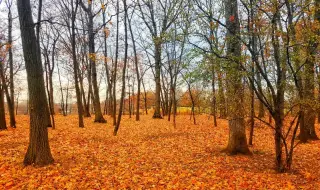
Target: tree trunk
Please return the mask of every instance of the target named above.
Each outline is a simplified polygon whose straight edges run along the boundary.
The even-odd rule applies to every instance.
[[[153,118],[157,118],[162,119],[161,112],[160,113],[161,105],[161,81],[160,77],[161,73],[161,38],[157,37],[154,39],[155,49],[155,82],[156,86],[155,99],[155,107],[154,111]]]
[[[69,77],[68,79],[68,83],[66,91],[66,96],[65,105],[64,110],[65,108],[66,117],[68,113],[68,105],[69,91]]]
[[[255,32],[255,25],[253,24],[248,26],[248,30],[252,35],[250,38],[250,42],[248,43],[251,43],[253,51],[252,53],[252,57],[251,62],[252,60],[251,71],[251,80],[254,81],[255,79],[255,65],[257,65],[257,38]],[[255,121],[255,101],[254,86],[254,82],[252,82],[250,86],[250,100],[251,98],[250,107],[250,128],[249,145],[253,145],[253,137]],[[253,8],[254,1],[252,0],[250,0],[250,5],[251,9],[250,12],[250,16],[248,19],[249,24],[250,22],[254,23],[255,13],[255,8]]]
[[[106,72],[106,78],[107,84],[106,97],[108,97],[106,100],[106,114],[112,115],[112,99],[113,101],[112,94],[112,79],[111,81],[112,76],[110,76],[108,62],[107,42],[108,35],[106,29],[107,31],[106,25],[103,26],[105,32],[104,33],[104,61]],[[104,8],[103,13],[103,23],[106,23],[106,11]]]
[[[84,127],[83,116],[83,108],[81,96],[81,92],[79,86],[79,76],[78,71],[79,73],[79,67],[77,59],[76,50],[76,37],[75,28],[76,16],[78,7],[78,3],[76,1],[75,7],[76,5],[75,9],[73,3],[72,4],[72,12],[73,12],[71,20],[71,32],[72,32],[71,36],[72,56],[73,66],[74,76],[74,80],[76,92],[77,106],[78,113],[79,127],[82,128]],[[66,101],[68,101],[68,98],[66,98]],[[66,106],[66,111],[68,111],[67,108]],[[67,95],[68,97],[68,93],[67,91]],[[67,102],[66,105],[67,106],[68,106]],[[70,109],[72,106],[71,104]]]
[[[276,112],[276,116],[274,117],[275,123],[275,136],[274,141],[275,139],[275,143],[276,163],[276,170],[281,173],[281,171],[282,173],[285,169],[283,165],[282,156],[282,149],[281,136],[282,134],[283,122],[280,116],[280,115],[281,114]]]
[[[50,81],[49,83],[50,77],[50,64],[48,54],[46,51],[45,56],[46,57],[45,60],[46,60],[45,63],[46,82],[46,85],[45,85],[47,93],[49,100],[48,100],[50,116],[51,116],[52,128],[53,129],[55,129],[55,122],[53,113],[51,111],[53,110],[53,106],[51,98],[51,92],[53,91],[50,91]],[[52,80],[52,75],[51,78]]]
[[[258,108],[258,118],[264,118],[265,116],[265,111],[264,106],[262,101],[259,101]],[[256,75],[258,88],[262,89],[261,75],[257,70]]]
[[[141,80],[143,86],[144,92],[144,106],[146,115],[148,115],[147,99],[147,93],[145,87],[145,85],[143,81],[143,77]]]
[[[5,93],[7,101],[8,109],[10,117],[10,126],[14,128],[16,127],[16,123],[15,119],[14,108],[12,103],[12,99],[11,99],[8,87],[9,86],[5,83],[7,82],[6,79],[4,72],[3,64],[1,62],[0,67],[0,79],[2,83],[2,91]]]
[[[12,1],[10,1],[8,7],[9,5],[8,10],[9,10],[8,15],[8,41],[9,47],[8,49],[9,59],[8,58],[9,65],[10,76],[9,74],[10,81],[10,93],[9,95],[8,90],[4,91],[6,92],[8,108],[9,109],[10,121],[10,126],[14,128],[16,127],[16,123],[14,111],[14,103],[15,105],[14,98],[14,81],[13,76],[14,78],[13,60],[12,43],[13,45],[12,34],[12,19],[13,21],[11,10],[12,5]]]
[[[29,144],[27,152],[24,159],[24,164],[27,165],[33,164],[41,166],[53,163],[53,158],[51,154],[48,138],[48,131],[47,127],[50,124],[47,119],[49,111],[48,109],[46,95],[41,61],[40,48],[37,43],[36,36],[33,28],[34,24],[32,19],[32,15],[30,3],[30,0],[18,0],[17,2],[20,25],[22,44],[25,63],[27,73],[27,77],[29,96],[30,118],[30,131]]]
[[[42,11],[42,0],[39,0],[37,20],[38,24],[36,24],[36,34],[37,54],[39,57],[39,59],[41,59],[41,55],[40,42],[40,30]],[[50,111],[49,106],[46,110],[45,108],[46,113],[44,114],[46,115],[45,118],[49,124],[48,123],[48,127],[52,127],[51,123],[50,114],[49,109]],[[48,105],[48,101],[46,105],[47,107]],[[42,69],[42,66],[41,67]]]
[[[89,49],[89,56],[91,69],[92,79],[93,97],[93,101],[95,113],[95,117],[94,122],[102,123],[106,123],[106,120],[105,120],[101,111],[100,99],[99,94],[99,90],[97,82],[96,60],[95,43],[94,41],[95,35],[93,27],[93,20],[94,16],[92,15],[91,4],[89,4],[89,7],[86,12],[87,12],[88,16],[88,29]]]
[[[225,119],[227,117],[226,110],[226,103],[224,89],[222,79],[222,73],[220,70],[218,74],[219,75],[218,78],[218,86],[219,90],[218,88],[219,103],[219,107],[220,117],[221,119]]]
[[[242,76],[240,72],[240,63],[233,61],[228,64],[229,66],[227,73],[227,80],[231,81],[227,89],[228,97],[232,97],[228,100],[229,102],[229,136],[228,145],[225,151],[230,154],[236,154],[240,153],[245,154],[251,154],[247,144],[247,140],[245,130],[244,113],[243,101],[244,93],[242,81]],[[238,14],[238,9],[237,0],[227,0],[225,3],[225,14],[227,22],[227,28],[229,29],[227,32],[227,55],[238,60],[241,56],[241,45],[238,37],[240,37],[240,26]]]
[[[192,115],[194,125],[196,125],[195,110],[195,104],[191,89],[191,86],[189,82],[187,82],[188,90],[192,105],[190,119],[191,121],[191,117]]]
[[[250,100],[251,98],[250,107],[250,132],[249,141],[249,145],[253,145],[253,137],[255,121],[255,117],[254,100],[254,86],[251,86],[250,91]],[[252,79],[254,82],[254,62],[252,62]]]
[[[123,101],[125,96],[125,76],[127,63],[128,53],[128,46],[127,21],[127,7],[126,0],[123,0],[124,5],[125,17],[124,15],[125,39],[125,51],[124,60],[124,64],[122,72],[122,86],[121,97],[119,109],[119,114],[117,119],[117,123],[114,129],[114,136],[116,136],[120,125],[123,105]]]
[[[315,50],[317,46],[311,42],[309,42],[309,46],[307,51],[309,55],[306,61],[304,72],[306,73],[304,74],[305,78],[304,97],[307,103],[305,110],[304,119],[304,128],[306,129],[307,133],[307,139],[310,140],[319,140],[319,139],[316,133],[315,126],[316,111],[313,108],[315,104],[314,90],[315,88],[314,76],[315,76],[314,70],[315,56]]]
[[[172,94],[172,104],[173,114],[173,118],[174,128],[176,128],[176,122],[177,106],[176,93],[176,89],[175,87],[171,90],[173,91]],[[176,86],[175,83],[174,86]]]
[[[319,140],[319,138],[316,133],[315,126],[315,122],[316,112],[313,108],[313,105],[316,103],[314,94],[315,84],[314,77],[315,75],[314,68],[316,61],[316,57],[317,49],[319,45],[319,41],[315,40],[310,40],[307,49],[308,56],[306,61],[305,68],[304,73],[305,71],[305,86],[304,91],[306,100],[310,103],[309,104],[306,109],[305,112],[305,122],[304,120],[305,127],[307,131],[308,137],[308,139],[313,140]],[[314,16],[316,21],[320,22],[320,0],[315,0],[315,14]],[[320,37],[320,29],[317,29],[316,34],[316,36]]]
[[[0,83],[0,130],[6,130],[7,128],[6,124],[5,111],[4,97],[4,93],[3,86],[1,84],[1,80]],[[0,64],[2,64],[1,62]]]
[[[54,39],[52,47],[51,63],[51,67],[50,64],[48,65],[49,79],[49,93],[50,91],[49,95],[50,107],[50,111],[51,115],[55,115],[54,102],[54,98],[53,81],[53,74],[55,66],[56,46],[56,44],[59,38],[59,35],[58,37]]]
[[[60,87],[61,99],[61,104],[60,108],[62,109],[63,116],[66,116],[66,113],[64,107],[65,107],[64,104],[64,95],[62,85],[60,71],[59,66],[57,66],[58,74],[59,83]]]
[[[20,92],[18,92],[18,95],[16,97],[16,103],[15,114],[18,115],[19,103],[19,98]]]
[[[84,117],[91,117],[90,110],[90,105],[89,107],[90,102],[88,101],[87,103],[86,96],[83,85],[83,75],[82,77],[80,73],[79,83],[80,81],[80,88],[82,96],[83,102],[84,113]],[[88,97],[90,100],[90,93],[88,93]],[[90,89],[89,90],[90,92]]]
[[[116,10],[117,15],[116,18],[117,22],[116,27],[116,39],[115,62],[113,72],[113,78],[112,76],[113,82],[112,80],[113,84],[113,124],[116,129],[117,122],[116,117],[116,109],[117,105],[116,98],[116,80],[118,63],[119,47],[119,1],[117,1]],[[123,74],[125,74],[124,72]]]
[[[285,62],[281,56],[280,51],[281,53],[279,36],[276,34],[279,29],[278,30],[278,25],[280,22],[280,15],[279,10],[277,10],[272,21],[272,44],[274,51],[274,58],[276,66],[277,81],[276,83],[277,89],[277,93],[275,98],[273,99],[274,111],[272,114],[272,116],[275,122],[275,135],[274,139],[275,143],[275,147],[276,159],[275,158],[276,170],[279,172],[284,172],[285,170],[282,160],[282,142],[281,138],[283,131],[284,109],[284,96],[286,80],[286,66]],[[277,5],[278,7],[278,2]]]
[[[210,56],[211,65],[212,69],[212,113],[214,121],[214,125],[216,128],[217,124],[216,111],[216,96],[215,81],[215,74],[214,61],[212,56]]]

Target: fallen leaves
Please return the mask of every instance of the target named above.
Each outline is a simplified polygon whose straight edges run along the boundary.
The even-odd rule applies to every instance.
[[[46,167],[38,168],[30,166],[24,167],[22,162],[28,143],[28,116],[18,116],[18,125],[16,130],[0,131],[1,144],[0,149],[0,187],[7,189],[123,189],[127,188],[134,189],[296,189],[300,188],[307,189],[319,189],[319,183],[320,169],[319,162],[320,142],[316,141],[298,146],[294,156],[292,172],[279,174],[274,171],[274,156],[273,131],[266,127],[260,126],[255,129],[254,146],[251,147],[253,156],[228,156],[220,151],[226,146],[228,135],[227,121],[218,120],[218,127],[213,127],[207,116],[197,116],[198,125],[193,125],[188,116],[177,116],[177,129],[173,129],[173,124],[165,119],[159,120],[153,120],[150,115],[142,116],[141,121],[137,122],[125,116],[121,124],[118,136],[114,137],[112,133],[113,128],[111,122],[104,124],[93,123],[92,118],[85,119],[85,128],[81,129],[77,127],[77,116],[64,117],[59,115],[56,118],[56,130],[49,129],[49,136],[50,144],[55,163]]]

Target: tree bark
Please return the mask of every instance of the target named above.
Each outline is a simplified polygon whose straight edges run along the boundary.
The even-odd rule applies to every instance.
[[[92,3],[89,3],[89,7],[85,7],[85,6],[81,0],[80,4],[85,12],[87,13],[88,17],[88,35],[89,43],[88,41],[89,47],[89,57],[91,69],[92,79],[93,97],[93,101],[95,113],[95,117],[94,122],[102,123],[106,123],[106,120],[105,120],[101,111],[101,107],[99,94],[99,90],[97,80],[96,60],[95,43],[95,35],[93,25],[93,20],[94,16],[92,12]]]
[[[41,166],[53,163],[53,158],[51,154],[48,137],[48,130],[47,128],[50,124],[47,119],[49,111],[48,108],[43,75],[43,71],[41,61],[41,56],[38,51],[40,48],[35,35],[31,9],[30,0],[18,0],[17,2],[20,25],[22,44],[25,63],[27,73],[27,77],[29,96],[30,118],[30,131],[29,144],[27,152],[24,159],[24,164],[27,165],[33,164]]]
[[[66,116],[66,113],[64,107],[65,107],[64,104],[64,95],[62,85],[60,71],[59,66],[57,66],[58,72],[58,76],[60,88],[61,98],[61,106],[60,106],[62,110],[63,116]]]
[[[307,49],[307,55],[309,55],[307,58],[305,66],[305,88],[304,86],[305,93],[305,97],[307,101],[309,104],[306,109],[305,112],[305,120],[304,122],[306,130],[308,135],[308,139],[313,140],[319,140],[319,138],[316,133],[315,126],[316,111],[312,108],[316,101],[315,100],[314,91],[315,87],[315,83],[314,79],[315,75],[314,67],[316,62],[316,52],[320,42],[316,40],[312,40],[310,39],[308,43],[309,43]],[[315,0],[315,16],[314,14],[315,19],[319,24],[320,20],[320,0]],[[320,29],[317,29],[315,35],[319,37],[320,35]]]
[[[229,138],[227,147],[225,151],[230,154],[249,154],[251,153],[248,147],[245,128],[244,116],[244,112],[243,101],[244,93],[242,81],[242,76],[240,70],[240,63],[235,61],[231,61],[227,70],[227,80],[232,81],[228,87],[227,92],[229,97],[233,97],[229,99]],[[225,9],[226,25],[228,29],[227,34],[227,40],[226,44],[227,48],[227,54],[230,58],[238,60],[241,56],[241,45],[238,37],[240,37],[240,26],[238,14],[238,9],[237,0],[226,0],[225,3]]]
[[[263,101],[259,101],[258,108],[258,118],[264,118],[265,116],[265,111],[264,106],[262,102]],[[261,76],[259,72],[257,70],[256,75],[258,88],[262,89],[260,88],[262,88]]]
[[[9,73],[10,82],[9,85],[10,89],[10,93],[9,95],[8,90],[6,91],[7,101],[9,111],[10,119],[10,126],[14,128],[16,127],[16,123],[14,111],[15,106],[14,97],[14,81],[13,60],[13,56],[12,47],[13,43],[12,36],[12,19],[13,21],[11,9],[12,7],[12,2],[8,1],[7,8],[8,6],[8,42],[9,46],[8,51],[9,56],[8,58],[10,75]]]
[[[122,85],[121,98],[120,103],[118,116],[117,121],[117,123],[114,129],[114,136],[116,136],[119,129],[120,124],[121,120],[123,106],[123,102],[125,95],[125,76],[127,64],[128,52],[128,39],[127,22],[127,14],[128,9],[127,7],[126,0],[123,0],[125,14],[124,19],[124,20],[125,40],[125,51],[124,60],[124,64],[122,72]]]
[[[214,121],[214,125],[216,128],[217,124],[216,109],[216,95],[215,80],[215,74],[214,61],[212,55],[210,57],[210,61],[211,63],[210,64],[212,68],[212,85],[211,83],[212,87],[212,112]]]
[[[219,103],[219,107],[220,117],[221,119],[225,119],[227,117],[226,108],[226,102],[224,89],[222,79],[223,79],[222,77],[222,73],[219,68],[218,79],[218,91]]]
[[[104,61],[106,72],[106,80],[107,84],[106,97],[109,97],[107,98],[106,99],[106,114],[112,115],[112,110],[113,112],[112,105],[112,99],[113,101],[112,92],[112,87],[113,89],[112,82],[112,76],[110,76],[108,62],[107,42],[108,35],[106,30],[110,30],[108,28],[107,29],[105,24],[103,27],[105,32],[104,33]],[[103,23],[106,23],[106,11],[104,8],[103,13]]]
[[[6,124],[5,111],[4,96],[4,92],[1,80],[0,82],[0,130],[6,130],[7,128]],[[2,64],[1,61],[0,64]]]
[[[307,103],[305,110],[304,117],[304,127],[307,133],[307,139],[310,140],[319,140],[319,138],[316,133],[315,126],[316,112],[313,108],[315,104],[315,98],[314,93],[315,85],[314,78],[315,74],[314,70],[315,58],[315,51],[317,47],[317,45],[313,42],[309,42],[309,45],[307,49],[308,56],[305,65],[304,74],[305,78],[304,97]]]
[[[147,100],[147,93],[143,79],[143,77],[141,80],[144,92],[144,104],[145,114],[148,115],[148,111]]]
[[[157,118],[162,119],[161,113],[160,108],[161,110],[161,81],[160,77],[161,73],[161,39],[157,37],[157,38],[154,39],[155,49],[155,82],[156,86],[155,99],[155,107],[154,111],[153,118]]]
[[[76,0],[75,6],[74,8],[73,0],[71,3],[73,15],[72,13],[71,18],[71,36],[72,56],[73,66],[74,76],[74,80],[76,92],[77,106],[78,113],[79,127],[82,128],[84,127],[83,116],[83,108],[81,96],[81,92],[79,86],[79,76],[78,71],[79,73],[79,67],[77,59],[76,50],[76,35],[75,28],[76,16],[78,8],[78,0]],[[68,98],[66,98],[66,101],[68,101]],[[68,112],[67,108],[66,106],[66,111]],[[68,93],[67,91],[67,95],[68,97]],[[68,106],[67,102],[66,105],[67,106]]]
[[[116,30],[116,40],[115,61],[112,78],[113,86],[113,124],[115,128],[117,124],[116,115],[116,109],[117,105],[116,98],[116,87],[117,69],[118,65],[119,45],[119,1],[117,1],[116,10],[117,16],[116,21],[117,19]]]

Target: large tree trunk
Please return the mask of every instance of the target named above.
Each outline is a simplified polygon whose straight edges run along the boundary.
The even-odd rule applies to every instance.
[[[281,57],[281,53],[279,36],[276,34],[281,26],[281,24],[278,29],[278,24],[280,24],[280,15],[279,10],[277,10],[272,21],[272,44],[274,51],[274,58],[276,66],[276,70],[277,80],[276,84],[277,94],[275,98],[273,99],[274,111],[272,114],[272,116],[275,122],[275,137],[274,135],[275,146],[276,160],[275,158],[276,170],[279,172],[284,172],[285,168],[282,159],[282,142],[281,138],[283,131],[284,109],[284,96],[286,81],[286,66],[285,62],[284,57]]]
[[[283,120],[280,115],[280,113],[276,112],[275,112],[276,114],[274,118],[275,122],[275,135],[274,139],[275,143],[276,165],[276,170],[279,172],[283,172],[285,170],[282,159],[282,146],[281,139],[283,124]]]
[[[155,108],[153,116],[153,118],[158,118],[162,119],[161,113],[160,108],[161,110],[161,81],[160,77],[161,73],[161,43],[159,38],[155,38],[154,41],[155,39],[154,45],[155,43],[155,82],[156,86],[155,99]]]
[[[27,73],[27,77],[29,96],[30,118],[30,133],[29,144],[27,152],[24,159],[24,164],[27,165],[34,164],[40,166],[49,164],[54,161],[51,153],[48,138],[48,133],[47,128],[50,124],[47,120],[49,111],[48,108],[43,75],[43,71],[41,61],[40,48],[36,42],[37,42],[34,30],[34,28],[29,26],[34,26],[30,4],[30,0],[18,0],[17,2],[20,25],[21,36],[24,56],[25,64]]]
[[[248,26],[248,31],[253,34],[252,35],[250,38],[250,42],[248,43],[251,43],[253,51],[252,54],[251,75],[251,80],[254,81],[255,79],[255,66],[257,63],[257,38],[255,32],[254,34],[255,29],[255,25],[253,24],[250,26]],[[252,82],[250,86],[250,97],[251,101],[250,104],[250,128],[249,145],[252,145],[253,143],[253,137],[255,121],[255,101],[254,86],[254,82]],[[254,1],[252,0],[250,0],[250,7],[252,7],[250,11],[250,17],[248,18],[248,22],[253,22],[255,15],[255,10],[253,7]]]
[[[244,112],[243,101],[244,93],[242,81],[242,76],[240,70],[240,63],[233,61],[229,63],[229,67],[227,71],[227,80],[231,81],[228,87],[227,91],[229,99],[229,110],[229,136],[228,145],[225,151],[230,154],[236,154],[240,153],[245,154],[251,154],[247,144],[247,140],[245,131]],[[237,0],[226,0],[225,3],[225,14],[227,22],[227,55],[232,58],[235,58],[236,60],[240,60],[241,52],[241,45],[238,37],[240,37],[240,26],[238,14],[238,9]]]
[[[314,76],[315,78],[314,66],[316,62],[316,52],[319,45],[319,41],[314,40],[310,40],[309,43],[307,50],[308,55],[305,66],[305,84],[304,93],[306,99],[309,104],[306,109],[305,112],[304,120],[305,128],[307,132],[308,136],[308,139],[313,140],[318,140],[319,138],[316,133],[315,126],[315,121],[316,113],[314,109],[313,110],[313,106],[315,103],[315,98],[314,93],[315,85]],[[317,22],[320,22],[320,0],[315,0],[315,20],[317,20]],[[316,34],[318,36],[320,36],[320,29],[317,29]]]
[[[317,46],[314,42],[309,42],[309,47],[307,48],[307,52],[309,55],[306,61],[304,72],[305,72],[304,77],[305,75],[304,99],[309,103],[306,106],[304,116],[304,127],[307,133],[306,133],[308,141],[309,140],[317,140],[319,139],[316,133],[315,126],[316,111],[314,110],[315,98],[314,93],[315,85],[314,78],[315,74],[314,69],[315,57],[315,53]]]

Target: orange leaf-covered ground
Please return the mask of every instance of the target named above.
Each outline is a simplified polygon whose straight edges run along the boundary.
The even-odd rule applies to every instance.
[[[273,130],[263,126],[257,126],[255,131],[254,146],[250,147],[253,152],[253,156],[228,156],[220,151],[226,146],[228,135],[227,121],[218,120],[218,127],[212,127],[212,120],[205,116],[197,116],[198,125],[193,125],[188,116],[177,116],[177,129],[174,129],[172,124],[165,119],[161,120],[153,120],[150,115],[142,117],[139,123],[125,115],[117,137],[112,136],[113,127],[110,117],[107,124],[101,124],[93,123],[93,118],[85,119],[85,129],[77,128],[77,116],[56,116],[56,130],[49,129],[49,136],[50,144],[55,163],[47,167],[37,168],[31,166],[23,167],[22,162],[28,143],[29,122],[27,116],[17,116],[18,124],[16,130],[0,131],[0,189],[123,189],[127,188],[134,189],[303,189],[320,189],[320,142],[318,141],[298,146],[295,152],[292,171],[284,174],[278,174],[273,170],[274,164],[274,155]],[[316,131],[320,134],[318,125]]]

